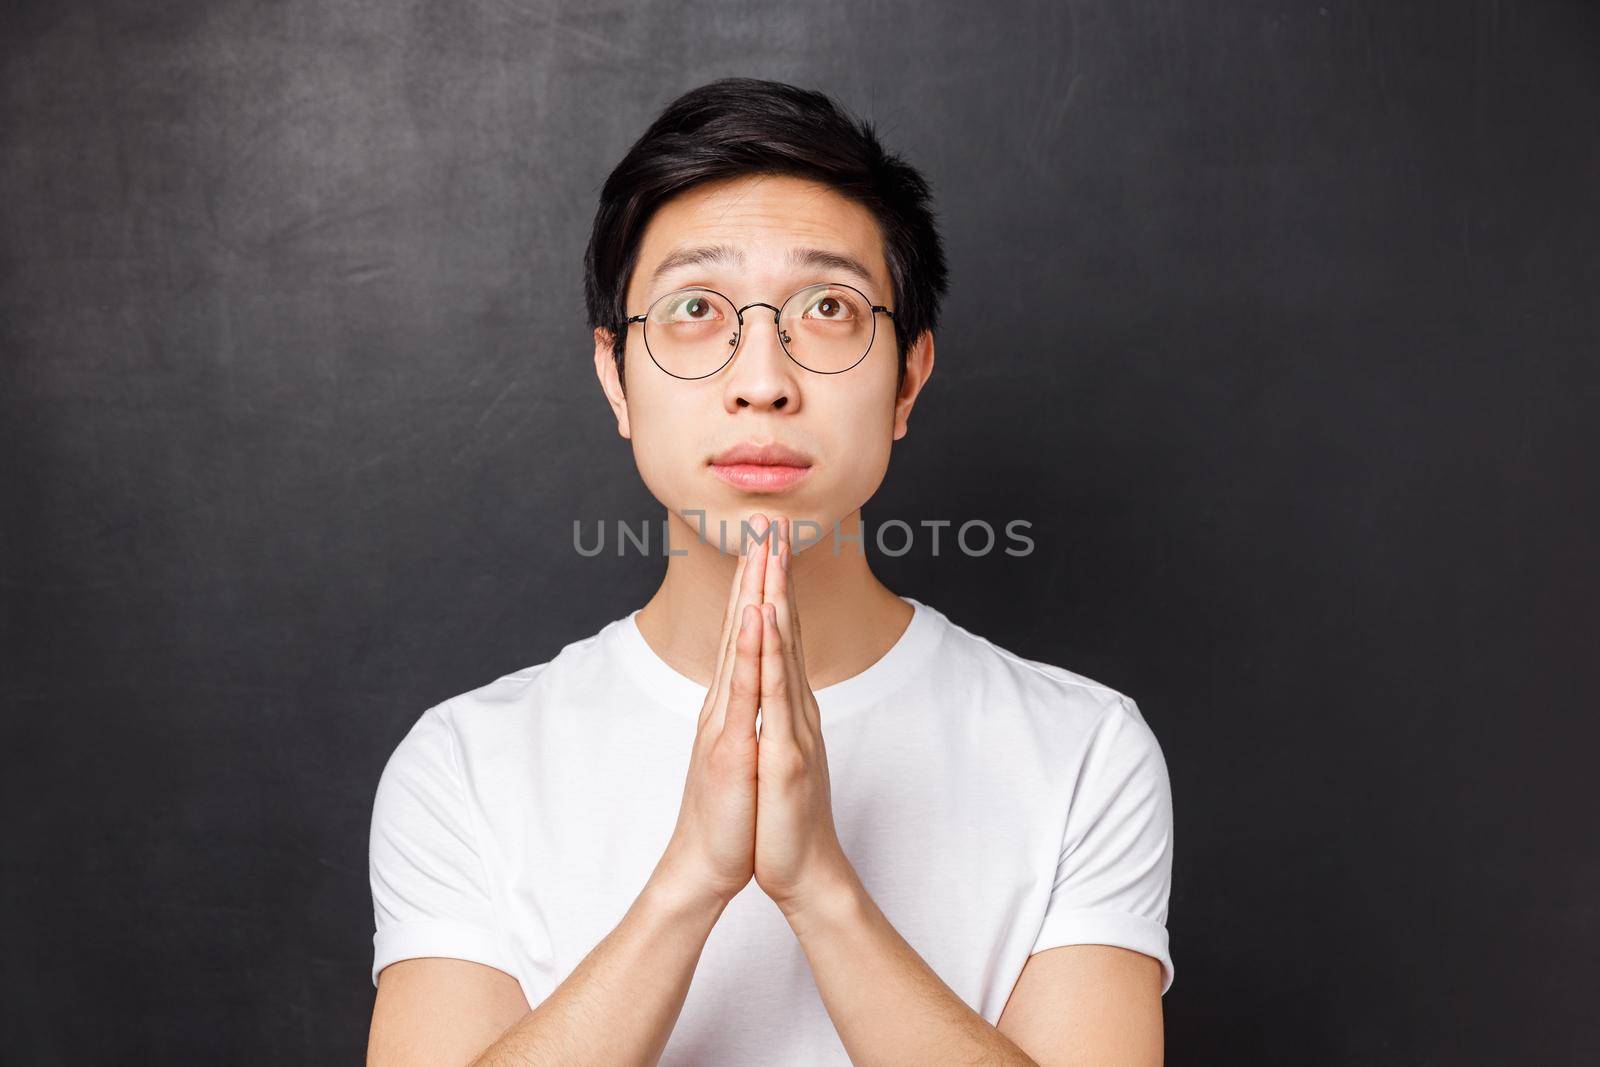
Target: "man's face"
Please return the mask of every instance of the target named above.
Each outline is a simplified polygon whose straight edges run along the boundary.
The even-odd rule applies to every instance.
[[[780,343],[770,308],[749,308],[734,359],[715,373],[695,379],[672,377],[654,363],[645,347],[642,322],[630,326],[625,352],[626,398],[617,387],[608,337],[597,330],[595,364],[618,418],[619,433],[631,440],[640,475],[655,498],[697,530],[701,521],[689,512],[703,509],[706,540],[717,545],[719,522],[727,522],[727,551],[738,552],[739,521],[755,511],[817,522],[824,536],[871,497],[883,480],[893,440],[903,436],[910,407],[932,363],[931,337],[918,344],[897,393],[897,349],[892,320],[880,314],[866,357],[845,372],[816,373],[793,362]],[[716,290],[739,307],[758,301],[778,306],[799,289],[819,282],[848,283],[875,304],[895,307],[879,227],[869,210],[821,184],[788,176],[753,176],[697,186],[661,205],[647,226],[627,294],[626,313],[641,316],[664,293],[694,285]],[[761,471],[712,462],[733,446],[775,444],[803,453],[808,462],[803,471]],[[733,255],[657,271],[673,253],[722,246]],[[865,278],[842,268],[808,265],[797,257],[812,249],[847,258],[864,267]]]

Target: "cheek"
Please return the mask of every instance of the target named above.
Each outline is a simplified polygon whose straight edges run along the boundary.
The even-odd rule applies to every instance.
[[[685,480],[691,477],[694,456],[690,454],[698,438],[691,415],[674,407],[670,397],[662,396],[659,382],[636,383],[630,382],[629,405],[630,438],[634,459],[642,480],[658,501],[671,506],[683,491]]]
[[[671,499],[671,490],[673,466],[662,453],[659,447],[655,446],[647,434],[635,431],[632,440],[634,461],[641,479],[650,493],[659,501],[665,504]]]
[[[875,387],[868,396],[853,395],[848,403],[841,402],[832,446],[839,461],[834,480],[842,496],[834,504],[843,514],[863,504],[876,490],[883,480],[891,453],[893,429],[893,380],[879,388]]]

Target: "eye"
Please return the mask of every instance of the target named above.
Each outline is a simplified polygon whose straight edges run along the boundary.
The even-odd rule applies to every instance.
[[[700,292],[687,292],[666,300],[658,316],[660,321],[671,323],[690,323],[713,322],[721,317],[717,304],[708,294]]]
[[[846,295],[835,291],[824,291],[813,296],[808,300],[802,314],[803,318],[825,321],[849,321],[859,316],[859,310],[856,306],[856,302]]]

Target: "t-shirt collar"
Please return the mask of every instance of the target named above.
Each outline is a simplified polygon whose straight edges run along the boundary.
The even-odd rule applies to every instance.
[[[924,664],[941,634],[939,612],[916,599],[902,596],[913,609],[912,618],[895,643],[878,660],[854,676],[813,691],[825,723],[879,701],[903,687]],[[682,674],[661,659],[645,639],[636,622],[640,608],[608,625],[612,653],[648,694],[662,704],[691,717],[698,717],[708,689]]]

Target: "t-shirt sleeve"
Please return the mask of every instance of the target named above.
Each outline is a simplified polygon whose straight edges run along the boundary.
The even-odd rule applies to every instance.
[[[1042,926],[1031,952],[1072,944],[1104,944],[1127,948],[1156,958],[1162,966],[1162,996],[1172,984],[1174,972],[1166,926],[1172,869],[1173,815],[1168,771],[1158,741],[1132,700],[1124,698],[1102,715],[1089,744],[1070,805],[1052,891]]]
[[[375,986],[383,967],[402,959],[437,956],[470,960],[511,972],[500,942],[499,929],[460,774],[454,732],[445,702],[426,711],[394,750],[381,775],[374,802],[369,842],[369,871],[375,926],[372,977]]]

